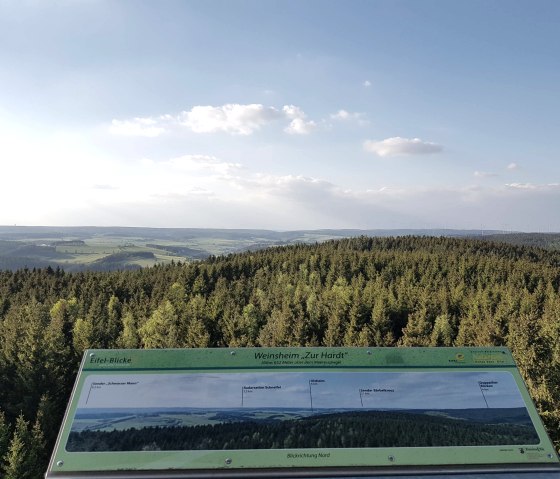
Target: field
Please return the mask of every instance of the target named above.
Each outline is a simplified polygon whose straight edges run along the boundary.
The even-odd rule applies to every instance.
[[[115,411],[107,413],[101,412],[95,413],[79,411],[72,425],[72,431],[80,432],[85,430],[92,431],[121,431],[134,428],[139,429],[147,427],[167,427],[178,426],[189,427],[230,423],[235,422],[264,422],[299,419],[311,415],[310,410],[276,410],[272,409],[244,410],[231,410],[226,412],[218,410],[177,409],[168,411],[156,410],[144,410],[136,411],[126,410],[120,413]]]

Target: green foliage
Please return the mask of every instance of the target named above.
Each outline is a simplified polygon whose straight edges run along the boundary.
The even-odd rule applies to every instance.
[[[94,340],[94,330],[92,322],[89,320],[85,320],[79,317],[74,324],[73,329],[73,346],[75,351],[81,355],[85,349],[89,349],[95,347]]]
[[[133,349],[138,348],[140,343],[140,339],[135,322],[135,320],[131,312],[129,311],[123,316],[122,323],[123,328],[117,340],[117,346],[120,348],[129,349]]]
[[[449,315],[446,313],[440,315],[436,318],[430,339],[430,346],[443,346],[445,347],[452,346],[453,338],[453,330],[450,321]]]
[[[480,241],[425,237],[375,238],[362,237],[313,245],[296,245],[209,259],[199,263],[166,265],[135,271],[68,273],[50,268],[33,270],[0,271],[0,403],[5,414],[4,425],[19,433],[9,442],[10,471],[16,471],[24,450],[30,446],[32,432],[17,426],[19,413],[32,424],[39,417],[34,448],[44,440],[50,453],[68,399],[84,347],[131,348],[261,346],[314,346],[509,345],[555,445],[560,446],[560,252]],[[298,443],[297,435],[284,438],[289,443]],[[46,456],[37,456],[44,470]],[[39,429],[46,437],[39,439]]]
[[[149,319],[138,331],[143,347],[148,349],[153,348],[169,348],[178,346],[178,331],[177,324],[178,320],[174,308],[169,300],[165,300],[154,312]]]
[[[6,420],[4,412],[0,410],[0,477],[4,471],[3,458],[7,455],[10,442],[11,434],[10,430],[9,425]]]
[[[7,452],[4,456],[4,479],[21,479],[25,477],[31,477],[27,475],[29,434],[27,430],[28,424],[20,415],[16,423],[16,428]]]
[[[33,479],[41,477],[44,470],[44,466],[45,446],[42,434],[38,425],[35,425],[31,431],[29,431],[29,423],[20,415],[16,421],[15,430],[7,452],[4,456],[4,479]]]

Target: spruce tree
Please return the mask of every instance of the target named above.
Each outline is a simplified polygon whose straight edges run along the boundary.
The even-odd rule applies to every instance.
[[[140,340],[134,317],[131,311],[127,311],[124,315],[122,320],[123,324],[122,330],[117,340],[117,346],[121,348],[130,349],[138,348]]]
[[[28,429],[28,424],[21,414],[17,419],[14,433],[7,452],[4,456],[4,479],[38,479],[34,475],[38,465],[32,463],[32,458],[30,453],[31,441],[31,436]]]
[[[76,353],[80,358],[86,349],[95,348],[93,336],[94,332],[93,325],[90,320],[78,318],[74,324],[73,329],[73,346]]]
[[[3,469],[3,459],[6,455],[8,451],[10,443],[10,437],[11,437],[9,424],[7,423],[4,412],[0,409],[0,477],[2,477]]]
[[[177,325],[178,319],[170,300],[165,300],[154,312],[149,319],[138,331],[141,340],[145,348],[172,348],[178,346],[178,330]]]

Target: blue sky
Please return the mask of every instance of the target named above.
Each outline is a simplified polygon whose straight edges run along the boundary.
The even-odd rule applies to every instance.
[[[555,1],[325,1],[130,1],[0,1],[0,167],[2,182],[0,224],[308,229],[317,228],[472,228],[560,232],[560,4]]]
[[[524,407],[524,402],[512,375],[507,372],[460,372],[438,373],[412,372],[402,373],[348,372],[341,373],[309,372],[264,373],[161,374],[129,375],[92,375],[87,378],[78,401],[78,408],[125,408],[158,407],[241,408],[241,388],[254,388],[251,393],[244,393],[244,407],[277,407],[310,408],[309,386],[310,380],[322,380],[311,386],[314,408],[362,408],[359,389],[372,391],[362,396],[363,407],[373,409],[382,408],[440,409],[487,408],[478,381],[491,383],[484,392],[488,407]],[[111,385],[110,382],[133,383],[128,385]],[[90,389],[93,383],[98,384],[97,388]]]

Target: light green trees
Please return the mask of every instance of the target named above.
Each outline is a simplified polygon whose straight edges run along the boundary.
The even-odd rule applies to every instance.
[[[45,443],[38,420],[34,425],[30,431],[28,421],[26,421],[21,414],[16,421],[15,430],[11,440],[7,451],[4,455],[4,479],[38,479],[42,477],[44,464],[45,448]]]
[[[75,350],[78,355],[81,355],[85,349],[91,348],[95,347],[94,342],[94,328],[92,322],[88,319],[78,318],[74,324],[72,333],[73,337],[73,345]]]
[[[178,318],[172,304],[169,300],[164,300],[160,305],[153,313],[148,320],[138,331],[141,342],[144,347],[149,349],[156,348],[168,348],[177,347],[178,341]]]
[[[132,349],[139,347],[140,343],[140,339],[138,331],[134,317],[132,312],[128,311],[123,315],[122,322],[122,330],[117,340],[117,345],[119,348]]]

